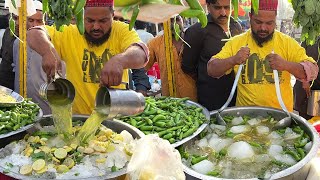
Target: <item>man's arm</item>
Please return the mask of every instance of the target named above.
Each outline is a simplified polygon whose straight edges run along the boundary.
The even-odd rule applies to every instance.
[[[100,83],[103,85],[110,86],[116,86],[120,84],[122,80],[122,76],[124,68],[125,69],[138,69],[144,67],[145,65],[148,61],[148,50],[147,46],[143,43],[135,43],[124,51],[124,52],[114,56],[108,61],[105,64],[101,72],[101,79]]]
[[[287,71],[291,74],[295,76],[297,79],[305,81],[310,81],[316,78],[318,73],[319,69],[317,65],[309,61],[305,61],[300,63],[288,61],[284,60],[282,57],[277,54],[269,54],[266,58],[269,62],[271,68],[280,71]]]
[[[240,49],[235,56],[234,56],[224,59],[211,58],[208,63],[207,66],[208,75],[215,78],[218,78],[222,76],[226,73],[226,71],[232,68],[236,65],[239,65],[245,62],[248,58],[250,54],[250,49],[247,47],[241,47]]]
[[[27,41],[29,46],[39,54],[42,56],[42,67],[44,71],[47,75],[49,79],[55,75],[56,69],[56,68],[61,69],[61,63],[60,58],[52,43],[51,43],[49,38],[43,27],[37,27],[30,29],[27,33]]]

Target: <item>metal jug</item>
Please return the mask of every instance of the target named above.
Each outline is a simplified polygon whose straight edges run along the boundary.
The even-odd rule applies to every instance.
[[[100,87],[97,92],[96,96],[95,105],[95,110],[99,113],[106,115],[108,115],[106,118],[111,119],[115,117],[120,116],[134,115],[140,113],[144,111],[145,103],[145,99],[143,95],[132,90],[113,89],[111,88],[104,87]]]
[[[320,90],[311,90],[311,95],[308,99],[307,114],[311,116],[319,116],[320,114]]]
[[[73,85],[69,80],[62,78],[58,78],[53,81],[49,83],[44,83],[40,86],[39,93],[41,97],[49,102],[50,104],[65,105],[72,103],[74,99],[75,95],[75,89]]]

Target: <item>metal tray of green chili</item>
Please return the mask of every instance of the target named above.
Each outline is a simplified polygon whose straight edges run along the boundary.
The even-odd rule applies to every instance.
[[[204,130],[210,120],[210,114],[208,110],[199,104],[189,100],[186,98],[177,98],[165,97],[155,98],[147,97],[145,109],[143,113],[133,116],[120,117],[120,120],[130,124],[140,130],[145,134],[158,134],[160,137],[169,141],[174,148],[188,141],[197,135]]]
[[[43,115],[41,108],[30,100],[28,99],[23,100],[21,103],[11,107],[0,107],[0,139],[3,139],[25,131],[33,126],[36,122],[40,121]]]

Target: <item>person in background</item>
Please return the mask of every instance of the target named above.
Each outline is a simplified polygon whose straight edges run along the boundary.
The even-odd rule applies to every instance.
[[[27,47],[27,97],[32,99],[33,102],[38,103],[42,110],[44,115],[51,114],[51,110],[48,103],[40,97],[39,92],[40,87],[42,84],[47,82],[47,78],[45,73],[42,68],[42,57],[28,46]],[[19,46],[20,40],[16,39],[13,46],[13,58],[15,75],[14,86],[14,91],[20,94],[20,71]],[[34,15],[27,17],[27,27],[28,29],[32,27],[44,25],[44,15],[42,12],[42,3],[39,1],[33,1],[36,12]],[[65,76],[65,65],[63,64],[62,72],[62,76]]]
[[[129,88],[141,93],[145,96],[147,96],[147,92],[151,89],[151,85],[149,81],[149,77],[146,74],[146,72],[144,68],[139,68],[141,69],[130,69],[129,72]],[[121,17],[116,17],[116,15],[113,19],[117,21],[125,22],[125,20]],[[141,40],[146,44],[147,42],[144,41],[140,35],[138,31],[136,31],[138,34]]]
[[[73,113],[84,114],[90,114],[94,108],[95,96],[97,91],[101,85],[116,88],[126,88],[120,83],[129,81],[127,69],[136,69],[144,67],[148,60],[148,49],[145,44],[141,41],[135,31],[129,31],[129,25],[119,21],[113,21],[114,11],[113,0],[87,0],[84,10],[84,20],[85,32],[82,36],[75,25],[71,25],[64,27],[64,32],[59,32],[53,27],[35,27],[30,29],[27,34],[27,39],[29,46],[42,56],[42,66],[49,80],[55,75],[56,71],[60,69],[61,59],[66,63],[67,73],[67,77],[73,84],[76,89],[76,95],[73,104]],[[49,34],[50,38],[48,38],[47,33]]]
[[[139,36],[142,41],[147,44],[150,40],[154,38],[154,36],[150,33],[146,31],[146,23],[138,20],[136,20],[135,25],[135,29]]]
[[[312,118],[312,116],[308,115],[307,112],[308,100],[311,94],[311,90],[320,90],[320,75],[319,73],[317,77],[313,82],[313,83],[305,81],[304,82],[296,81],[295,85],[294,86],[294,109],[299,112],[299,115],[308,120]],[[319,58],[319,53],[320,35],[317,39],[316,43],[313,45],[306,45],[306,42],[304,42],[300,45],[305,48],[306,52],[307,55],[310,56],[317,61],[318,66],[320,65]]]
[[[0,85],[8,88],[13,90],[14,88],[14,78],[15,74],[14,74],[12,66],[13,62],[13,44],[16,38],[19,34],[19,27],[18,16],[14,14],[12,14],[14,20],[16,25],[15,30],[15,35],[17,36],[13,36],[10,34],[10,30],[8,26],[5,31],[2,40],[2,45],[0,51],[0,58],[2,58],[0,65]]]
[[[172,43],[172,47],[173,47],[172,51],[174,59],[174,66],[173,71],[175,79],[174,80],[176,88],[176,97],[180,98],[183,97],[189,97],[192,101],[197,101],[196,92],[195,82],[192,77],[188,75],[183,73],[181,69],[181,64],[183,48],[184,48],[183,42],[181,39],[175,40],[175,31],[173,27],[174,25],[174,18],[171,18]],[[149,41],[148,45],[150,53],[150,60],[146,66],[146,70],[150,69],[156,61],[159,65],[161,82],[161,91],[163,96],[169,96],[168,73],[167,69],[164,34],[156,37]],[[180,15],[175,17],[175,18],[180,30],[180,35],[183,39],[183,21]]]
[[[276,30],[277,0],[259,0],[259,9],[256,15],[251,9],[250,17],[251,29],[242,34],[235,37],[228,41],[219,53],[213,56],[208,63],[208,74],[215,78],[223,77],[226,74],[232,73],[232,69],[237,73],[240,64],[244,64],[238,83],[236,106],[264,106],[276,108],[281,108],[277,99],[273,70],[279,71],[279,78],[282,98],[288,111],[293,111],[293,90],[290,82],[292,73],[298,80],[305,81],[310,81],[316,78],[319,69],[316,63],[312,58],[307,56],[305,50],[291,37]]]
[[[209,14],[207,15],[208,23],[206,27],[201,29],[201,23],[196,23],[187,29],[184,37],[185,41],[192,47],[185,46],[183,53],[182,64],[181,69],[187,74],[193,77],[196,81],[198,101],[201,104],[209,110],[219,109],[226,101],[229,95],[234,79],[234,74],[231,73],[218,79],[210,77],[207,73],[207,64],[211,57],[219,52],[225,43],[225,40],[242,32],[241,25],[231,17],[231,4],[230,0],[206,0],[208,10]],[[234,97],[229,106],[235,106],[235,95]],[[231,24],[228,24],[229,20]]]

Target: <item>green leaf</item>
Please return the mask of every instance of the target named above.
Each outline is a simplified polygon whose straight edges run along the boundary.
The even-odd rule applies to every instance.
[[[255,15],[256,14],[258,13],[259,5],[259,0],[252,0],[252,7],[254,11]]]
[[[238,19],[238,9],[239,1],[237,0],[232,0],[232,5],[234,9],[234,19]]]
[[[15,9],[17,9],[16,5],[16,1],[15,3],[16,0],[11,0],[12,4]]]
[[[305,10],[306,14],[310,16],[311,15],[315,12],[316,8],[316,5],[314,1],[312,0],[308,0],[304,1],[305,6]]]

